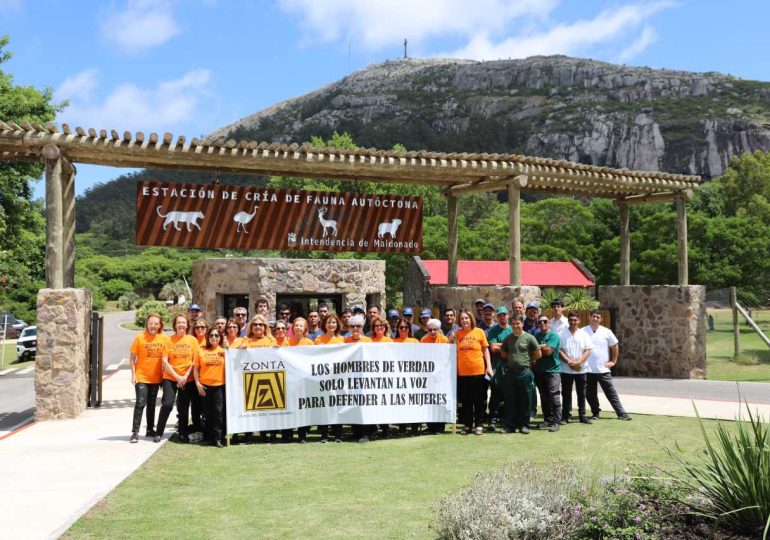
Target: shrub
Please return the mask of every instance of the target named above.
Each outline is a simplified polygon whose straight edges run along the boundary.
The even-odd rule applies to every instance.
[[[570,289],[563,299],[565,311],[580,311],[597,309],[600,303],[594,299],[588,289],[577,287]]]
[[[130,283],[121,279],[111,279],[102,284],[100,290],[108,300],[115,300],[124,295],[133,292],[133,285]]]
[[[473,485],[458,494],[449,496],[436,506],[436,523],[432,526],[442,539],[466,539],[515,538],[520,539],[571,538],[575,519],[570,510],[570,498],[580,485],[581,480],[576,469],[566,466],[539,467],[525,462],[516,462],[502,470],[477,475]]]
[[[157,313],[161,315],[163,319],[165,327],[168,328],[171,322],[171,318],[165,302],[152,300],[148,300],[138,309],[135,318],[135,324],[138,326],[144,327],[147,317],[152,313]]]
[[[131,292],[118,297],[118,308],[123,311],[127,311],[132,310],[136,308],[136,304],[140,297],[135,293]]]
[[[724,422],[718,422],[714,439],[709,436],[699,415],[698,421],[706,447],[704,451],[695,457],[690,457],[677,445],[675,449],[666,449],[680,467],[680,473],[673,476],[686,491],[703,496],[691,502],[696,512],[714,521],[718,526],[740,534],[761,536],[770,523],[770,428],[748,410],[749,421],[741,420],[734,423],[734,429],[729,429]]]

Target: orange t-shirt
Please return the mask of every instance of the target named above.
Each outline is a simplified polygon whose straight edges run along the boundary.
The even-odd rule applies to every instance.
[[[341,336],[336,336],[330,337],[326,334],[322,334],[315,339],[314,342],[315,345],[340,344],[345,343],[345,339]]]
[[[279,346],[288,346],[290,345],[289,338],[285,336],[283,337],[282,337],[280,341],[276,337],[276,345]]]
[[[434,339],[430,334],[425,335],[420,341],[420,343],[434,344],[449,343],[448,338],[439,331],[436,334]]]
[[[378,338],[374,337],[371,338],[371,341],[375,343],[382,343],[393,342],[393,339],[386,335],[385,334],[382,338]]]
[[[272,347],[277,346],[276,340],[271,336],[264,336],[261,338],[244,338],[240,345],[241,346],[246,346],[246,348],[257,348]]]
[[[236,337],[231,344],[228,340],[228,348],[231,349],[237,349],[242,343],[245,338],[241,337]]]
[[[137,383],[158,384],[162,382],[162,357],[168,357],[170,342],[169,337],[163,333],[159,333],[153,336],[146,331],[136,336],[131,346],[130,352],[138,357],[134,369]]]
[[[347,336],[344,340],[345,343],[371,343],[374,341],[370,338],[362,335],[359,340],[355,341],[352,338],[352,336]]]
[[[413,337],[409,337],[403,338],[398,337],[393,340],[393,342],[400,343],[420,343],[417,339]]]
[[[197,356],[195,365],[198,369],[200,383],[207,386],[221,386],[225,384],[225,350],[218,346],[213,349],[201,348]]]
[[[457,346],[457,368],[459,376],[471,376],[484,374],[485,370],[485,363],[483,353],[483,349],[489,346],[484,331],[478,328],[474,328],[470,330],[461,329],[457,331],[455,342]]]
[[[197,339],[190,335],[185,335],[180,337],[175,334],[170,337],[170,347],[168,357],[168,361],[175,372],[179,375],[184,375],[193,365],[199,349],[199,344]],[[174,381],[175,380],[169,373],[164,370],[163,375],[163,379]]]
[[[206,343],[206,339],[205,334],[199,338],[195,338],[198,342],[200,347],[205,347]]]
[[[294,340],[289,340],[288,345],[291,346],[299,346],[314,345],[314,342],[310,339],[306,337],[303,337],[296,342],[292,341]]]

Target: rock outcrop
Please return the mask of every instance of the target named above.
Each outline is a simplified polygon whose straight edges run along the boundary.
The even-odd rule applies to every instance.
[[[404,59],[376,64],[308,94],[278,104],[216,131],[215,136],[302,143],[314,136],[329,137],[334,131],[350,133],[360,146],[387,148],[399,143],[411,149],[457,152],[510,152],[558,158],[599,165],[712,176],[720,176],[732,155],[755,150],[770,150],[770,83],[743,80],[717,73],[698,73],[623,66],[561,56],[483,62],[448,59]]]

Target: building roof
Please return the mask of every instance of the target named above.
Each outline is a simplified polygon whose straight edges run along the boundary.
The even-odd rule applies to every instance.
[[[589,287],[594,285],[593,279],[577,262],[550,262],[522,261],[521,266],[521,286],[577,287]],[[510,268],[509,261],[458,261],[458,286],[478,285],[506,286],[510,285]],[[434,285],[446,285],[448,281],[448,260],[427,260],[421,259],[421,263],[429,277],[429,284]]]
[[[273,175],[438,185],[453,193],[507,189],[507,185],[517,182],[527,191],[550,193],[558,195],[600,197],[646,201],[648,197],[671,197],[683,192],[690,194],[699,186],[700,177],[660,172],[636,171],[574,163],[570,161],[513,154],[463,153],[448,153],[425,151],[385,151],[372,148],[346,149],[317,147],[307,144],[287,144],[216,138],[187,140],[183,135],[175,139],[171,133],[150,134],[76,128],[64,125],[0,121],[0,161],[42,160],[45,145],[56,145],[67,159],[74,162],[123,167],[169,168],[183,170],[219,171],[223,173],[258,175]]]

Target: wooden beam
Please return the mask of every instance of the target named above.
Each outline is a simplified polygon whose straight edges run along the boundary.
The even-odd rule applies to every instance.
[[[510,253],[509,264],[509,269],[510,285],[513,287],[521,287],[521,247],[520,224],[520,182],[515,182],[508,185],[509,223],[509,249]],[[526,186],[526,177],[523,182]]]
[[[458,185],[451,187],[450,190],[454,195],[465,195],[480,192],[505,190],[512,183],[517,182],[517,179],[523,178],[526,179],[526,175],[509,176],[502,179],[498,178],[486,179],[477,182]]]
[[[458,262],[457,257],[458,237],[457,204],[457,197],[450,193],[447,195],[448,215],[448,286],[458,286]]]
[[[668,202],[676,200],[683,197],[687,200],[691,198],[694,193],[692,189],[684,189],[686,190],[673,191],[669,191],[639,195],[630,195],[618,201],[625,204],[630,205],[646,204],[660,202]]]
[[[681,196],[676,199],[678,248],[678,285],[683,286],[688,285],[688,250],[686,204],[685,196]]]
[[[619,281],[619,285],[627,286],[631,284],[630,277],[630,241],[629,218],[629,208],[628,204],[621,203],[617,204],[619,208],[620,242]]]
[[[46,193],[46,287],[54,289],[64,289],[63,234],[62,192],[63,178],[61,152],[55,145],[47,145],[42,150],[45,161]]]

